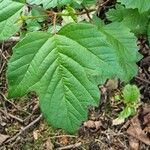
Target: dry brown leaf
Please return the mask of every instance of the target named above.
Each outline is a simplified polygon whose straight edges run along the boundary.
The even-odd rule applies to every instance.
[[[130,150],[139,150],[139,146],[140,146],[139,140],[137,140],[137,139],[130,136],[129,140],[129,144]]]
[[[95,132],[100,129],[101,126],[102,128],[102,123],[103,122],[99,121],[88,120],[86,123],[85,121],[83,125],[85,125],[83,126],[89,129],[91,129],[92,132]]]
[[[49,137],[46,142],[46,150],[53,150],[54,145],[52,143],[50,137]]]
[[[117,118],[113,120],[112,123],[113,127],[115,125],[119,125],[123,123],[124,123],[125,119],[121,119]]]
[[[118,88],[118,83],[119,85],[118,79],[111,79],[107,81],[106,85],[105,85],[108,90],[114,90]]]
[[[144,119],[143,123],[140,119],[139,121],[139,114],[134,117],[132,118],[134,119],[131,119],[130,127],[127,129],[127,133],[132,136],[139,140],[140,141],[148,145],[150,145],[150,138],[148,137],[147,132],[149,132],[150,128],[150,124],[149,121],[150,121],[149,119],[150,115],[150,110],[148,114],[148,112],[143,110],[143,112],[141,112],[140,116],[143,115],[141,116],[145,118]],[[145,129],[142,129],[142,126],[146,126]],[[145,131],[146,129],[146,133]]]
[[[2,142],[4,142],[10,137],[7,135],[0,134],[0,145],[4,143]]]
[[[95,124],[94,121],[90,120],[86,121],[88,122],[84,122],[83,126],[84,124],[84,127],[89,128],[95,128]]]
[[[36,131],[33,131],[33,136],[36,141],[38,138],[38,130],[34,130]]]
[[[144,124],[148,126],[150,126],[150,111],[144,118]]]

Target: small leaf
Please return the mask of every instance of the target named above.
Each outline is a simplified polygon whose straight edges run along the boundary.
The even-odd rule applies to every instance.
[[[27,20],[26,23],[27,23],[27,27],[26,27],[29,32],[36,31],[40,30],[41,28],[40,24],[35,20]]]
[[[120,4],[124,4],[126,7],[127,8],[134,8],[132,9],[138,8],[139,12],[141,13],[149,10],[150,8],[150,0],[117,0],[117,1],[122,3]]]
[[[4,40],[8,38],[14,34],[18,31],[21,25],[22,24],[17,23],[17,21],[19,17],[24,5],[22,3],[14,2],[10,1],[12,0],[3,0],[1,1],[0,2],[0,41]]]
[[[106,15],[109,20],[115,22],[113,21],[117,22],[121,22],[124,18],[126,15],[126,14],[131,13],[129,12],[133,10],[129,9],[126,9],[123,5],[117,4],[116,3],[115,9],[113,8],[114,9],[109,9],[109,10],[106,14]]]
[[[126,119],[127,118],[135,112],[134,108],[130,107],[127,107],[120,113],[118,118],[121,119]]]
[[[131,104],[135,103],[139,100],[140,94],[140,92],[137,86],[128,84],[128,86],[127,84],[124,88],[123,91],[124,102],[127,104]]]
[[[36,21],[40,22],[43,22],[45,19],[47,15],[45,10],[41,7],[37,6],[33,6],[31,11],[30,14],[31,16],[40,17],[36,19],[38,20]],[[42,18],[42,16],[43,16],[43,17]]]

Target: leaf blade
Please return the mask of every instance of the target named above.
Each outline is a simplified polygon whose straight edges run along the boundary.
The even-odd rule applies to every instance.
[[[9,1],[11,0],[4,0],[0,2],[0,41],[4,40],[8,38],[19,30],[20,26],[17,22],[18,16],[19,18],[20,13],[22,10],[24,5],[20,3]]]
[[[126,8],[134,8],[132,9],[138,8],[139,12],[141,13],[149,10],[150,9],[150,5],[148,4],[150,4],[150,0],[135,0],[137,1],[133,0],[128,1],[130,0],[118,0],[118,2],[120,2],[126,6]]]

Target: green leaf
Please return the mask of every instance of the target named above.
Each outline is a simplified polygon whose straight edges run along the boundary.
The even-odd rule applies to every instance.
[[[132,9],[138,8],[139,12],[141,13],[149,10],[150,8],[150,0],[119,0],[117,1],[122,3],[120,4],[124,4],[126,7],[127,8],[134,8]]]
[[[54,34],[58,32],[62,27],[63,26],[57,25],[55,27],[51,25],[51,27],[50,25],[47,31],[49,33]]]
[[[21,2],[19,3],[24,3],[25,5],[26,1],[27,0],[13,0],[11,1]]]
[[[149,22],[147,32],[149,44],[150,46],[150,20]]]
[[[131,34],[129,28],[126,27],[121,24],[116,22],[117,23],[112,23],[101,28],[100,30],[107,36],[107,40],[110,42],[111,46],[118,57],[117,58],[118,64],[119,62],[120,68],[117,70],[115,70],[118,78],[119,78],[122,80],[127,82],[132,79],[132,77],[136,75],[138,70],[136,63],[141,57],[137,50],[136,39],[132,32]]]
[[[24,5],[20,3],[14,2],[13,2],[10,0],[2,0],[0,3],[0,41],[4,40],[8,38],[18,31],[21,25],[17,21],[19,17]]]
[[[95,0],[83,0],[83,4],[86,5],[95,5],[97,1]]]
[[[40,17],[36,19],[38,20],[36,21],[40,22],[43,22],[45,20],[47,15],[45,10],[41,7],[37,6],[33,6],[31,11],[30,14],[31,16]]]
[[[38,5],[43,4],[44,8],[49,8],[58,6],[62,6],[66,4],[69,4],[73,1],[71,0],[41,0],[43,1],[39,0],[27,0],[27,3],[31,4],[35,4]]]
[[[110,21],[115,22],[121,22],[123,20],[126,15],[130,14],[130,11],[133,11],[131,9],[127,9],[123,6],[124,5],[116,4],[115,8],[109,9],[108,13],[107,11],[106,14],[107,17]]]
[[[133,44],[125,45],[130,47],[130,49],[123,49],[119,52],[122,48],[114,47],[108,43],[104,34],[98,30],[98,28],[91,24],[81,23],[80,24],[72,23],[65,26],[55,35],[50,35],[49,33],[39,32],[35,32],[27,34],[26,37],[13,48],[13,55],[9,61],[7,74],[9,87],[9,97],[17,97],[22,96],[31,91],[35,91],[39,96],[41,109],[48,122],[55,127],[62,128],[71,133],[75,132],[78,128],[82,121],[87,120],[87,109],[89,105],[97,106],[99,102],[99,91],[97,85],[99,83],[103,84],[107,79],[117,76],[122,78],[123,74],[129,79],[128,71],[130,71],[130,63],[132,63],[132,69],[136,70],[136,56],[132,55],[137,53],[135,45],[133,41],[134,37],[128,30],[123,31],[126,32],[124,42],[128,42],[128,40]]]
[[[26,22],[27,24],[27,28],[26,26],[27,30],[27,31],[31,32],[40,30],[41,28],[40,24],[35,20],[27,20]]]
[[[128,84],[128,86],[127,84],[124,88],[123,91],[124,102],[127,104],[131,104],[135,103],[139,100],[140,94],[140,92],[137,86]]]
[[[133,107],[127,107],[121,112],[120,113],[118,118],[121,119],[125,119],[134,114],[135,110]]]
[[[149,13],[150,12],[145,12],[140,14],[137,9],[135,10],[133,10],[130,14],[129,13],[127,17],[126,15],[122,23],[126,26],[130,28],[132,32],[133,32],[138,35],[142,34],[146,34],[147,30],[148,23]]]
[[[115,22],[120,22],[124,25],[131,29],[131,31],[137,35],[141,34],[145,34],[147,31],[148,22],[149,12],[140,13],[139,14],[138,9],[126,9],[124,6],[120,5],[116,5],[116,8],[114,9],[110,9],[107,13],[107,18],[112,21]]]

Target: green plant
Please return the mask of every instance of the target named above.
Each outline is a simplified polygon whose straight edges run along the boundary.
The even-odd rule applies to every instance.
[[[82,121],[87,120],[87,109],[89,105],[98,106],[100,95],[98,84],[102,84],[109,78],[119,78],[123,81],[128,82],[137,74],[137,67],[136,62],[140,60],[141,56],[138,52],[135,35],[130,32],[130,26],[126,25],[119,21],[106,25],[99,18],[90,16],[90,12],[97,11],[94,9],[89,7],[97,2],[89,0],[42,0],[44,1],[36,0],[8,0],[0,0],[0,40],[6,40],[17,32],[20,32],[20,40],[13,49],[13,54],[8,64],[7,74],[9,89],[8,96],[13,98],[23,96],[29,92],[34,91],[39,95],[40,107],[46,120],[52,125],[57,128],[62,128],[69,132],[74,133],[78,128]],[[148,13],[149,9],[148,5],[141,7],[133,3],[130,9],[127,1],[117,1],[127,5],[127,8],[121,7],[135,11],[139,10],[139,13]],[[87,13],[88,19],[85,21],[80,22],[80,16]],[[57,6],[57,11],[51,10]],[[65,24],[61,24],[65,18]],[[131,9],[136,8],[136,10]]]
[[[123,2],[120,4],[118,4],[114,7],[116,8],[111,9],[106,13],[109,20],[113,22],[119,22],[129,28],[130,28],[133,33],[138,36],[139,35],[147,35],[150,43],[150,27],[149,29],[150,23],[150,10],[149,8],[150,0],[147,0],[144,2],[140,0],[135,1],[133,0],[129,1],[131,2],[124,0],[118,0],[118,2]],[[125,5],[122,5],[123,4]]]
[[[117,95],[116,100],[120,100],[125,104],[125,108],[120,112],[118,119],[123,119],[127,118],[132,115],[134,115],[138,106],[138,104],[140,96],[140,92],[137,86],[128,84],[128,85],[125,86],[122,92],[122,96],[118,96]]]

